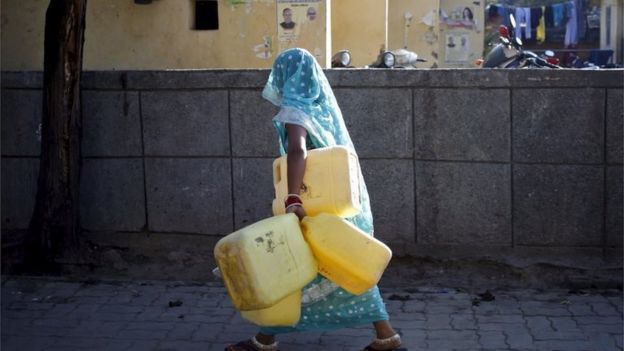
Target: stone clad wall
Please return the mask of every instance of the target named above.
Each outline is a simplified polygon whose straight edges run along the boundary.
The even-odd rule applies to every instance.
[[[430,255],[453,258],[480,255],[501,260],[534,258],[583,265],[607,258],[621,269],[622,227],[622,177],[623,71],[529,70],[364,70],[331,70],[327,73],[357,149],[371,197],[377,237],[389,244],[397,255]],[[83,115],[82,224],[86,235],[133,237],[150,233],[159,238],[177,235],[215,239],[271,214],[272,188],[272,161],[278,154],[277,139],[269,120],[278,110],[260,97],[261,89],[268,75],[268,70],[216,70],[212,71],[167,71],[85,72],[83,82]],[[41,112],[41,74],[36,72],[2,72],[2,230],[26,229],[34,202],[39,146],[36,134]]]

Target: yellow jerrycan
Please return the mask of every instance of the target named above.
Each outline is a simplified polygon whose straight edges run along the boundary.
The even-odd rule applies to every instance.
[[[272,306],[264,309],[256,310],[241,311],[241,316],[245,319],[259,326],[267,327],[288,326],[293,326],[297,324],[300,318],[301,312],[301,303],[302,293],[300,289],[294,293],[286,297]]]
[[[319,273],[340,286],[347,291],[358,296],[377,284],[389,262],[393,253],[385,244],[364,232],[346,220],[331,214],[322,213],[314,217],[309,216],[304,218],[301,223],[304,236],[312,251],[317,261]]]
[[[227,290],[233,304],[240,311],[264,309],[274,305],[279,301],[299,290],[316,277],[317,273],[317,266],[314,258],[308,246],[303,238],[297,216],[290,214],[271,217],[254,223],[224,237],[217,242],[214,249],[214,255]]]
[[[322,212],[332,213],[344,218],[356,215],[360,210],[360,183],[359,162],[356,154],[348,148],[343,146],[333,146],[324,148],[315,149],[307,151],[306,165],[300,197],[307,214],[312,216]],[[287,159],[285,155],[273,161],[273,170],[275,193],[275,198],[273,202],[273,213],[276,215],[285,213],[284,201],[288,194],[287,173]]]

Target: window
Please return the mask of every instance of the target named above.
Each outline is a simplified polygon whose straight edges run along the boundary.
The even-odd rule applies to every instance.
[[[219,28],[218,11],[218,0],[195,0],[195,23],[194,30],[216,30]]]

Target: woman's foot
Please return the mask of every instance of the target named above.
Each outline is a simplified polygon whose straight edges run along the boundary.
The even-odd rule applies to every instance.
[[[278,345],[273,336],[258,334],[250,339],[233,344],[226,347],[224,351],[278,351],[277,345]]]
[[[401,345],[401,339],[399,334],[395,334],[387,338],[381,339],[377,338],[362,351],[378,351],[397,350]]]

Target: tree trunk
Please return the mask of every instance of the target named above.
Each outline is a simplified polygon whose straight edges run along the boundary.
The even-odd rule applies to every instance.
[[[44,46],[44,91],[42,125],[41,155],[36,202],[29,229],[27,263],[30,267],[53,268],[55,259],[64,255],[74,256],[78,253],[79,217],[79,202],[81,112],[80,97],[80,90],[85,22],[86,0],[51,0],[46,15]]]

